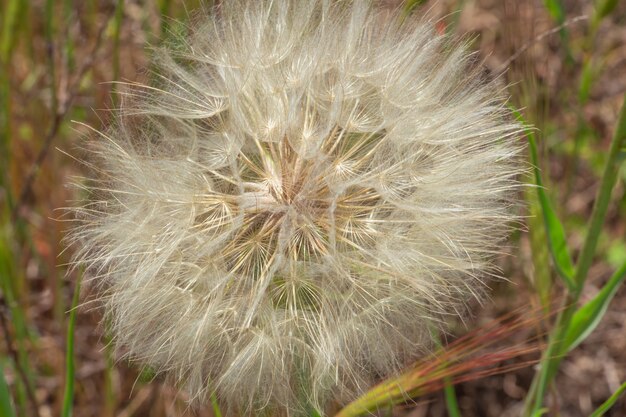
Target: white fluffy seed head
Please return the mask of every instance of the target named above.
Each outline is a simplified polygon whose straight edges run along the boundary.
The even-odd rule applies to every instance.
[[[432,22],[400,19],[399,14],[378,10],[367,2],[231,0],[200,20],[179,47],[159,51],[155,62],[156,74],[151,84],[132,86],[113,126],[90,143],[89,201],[75,211],[80,222],[70,237],[78,246],[75,258],[99,290],[117,342],[132,358],[172,377],[199,402],[214,394],[222,404],[240,413],[296,414],[309,405],[321,409],[330,400],[346,401],[370,386],[377,379],[396,371],[430,347],[430,330],[443,327],[448,317],[463,314],[466,303],[484,293],[482,277],[493,272],[490,263],[509,227],[519,183],[519,125],[513,122],[500,91],[473,67],[467,49],[435,33]]]

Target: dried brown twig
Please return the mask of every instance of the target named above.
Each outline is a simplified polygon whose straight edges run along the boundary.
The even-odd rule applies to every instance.
[[[530,41],[523,45],[500,66],[497,72],[499,74],[503,73],[509,68],[510,64],[518,58],[522,54],[530,48],[544,39],[549,36],[553,34],[557,33],[564,28],[579,22],[588,20],[590,16],[582,15],[569,19],[562,24],[555,27],[540,34]]]

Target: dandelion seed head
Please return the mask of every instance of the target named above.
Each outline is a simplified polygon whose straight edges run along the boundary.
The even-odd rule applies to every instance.
[[[80,222],[69,238],[79,245],[74,260],[86,267],[88,279],[96,285],[110,320],[115,341],[134,359],[172,377],[199,403],[214,395],[226,406],[243,414],[269,410],[275,414],[296,414],[309,405],[322,410],[329,400],[346,401],[368,388],[375,380],[399,370],[430,347],[432,328],[444,328],[448,318],[462,316],[468,302],[484,294],[484,277],[494,272],[491,262],[510,227],[519,186],[519,125],[512,121],[501,92],[493,82],[484,82],[465,47],[435,33],[431,22],[409,18],[402,23],[398,14],[378,9],[368,2],[225,1],[193,26],[193,33],[176,48],[165,48],[156,53],[153,82],[131,86],[111,127],[87,145],[90,157],[89,199],[75,211]]]

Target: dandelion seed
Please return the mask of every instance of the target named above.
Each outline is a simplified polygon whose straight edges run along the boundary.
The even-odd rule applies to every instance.
[[[87,145],[93,159],[89,201],[75,211],[80,222],[70,238],[79,245],[74,261],[86,266],[88,278],[98,287],[117,342],[132,358],[172,377],[197,402],[206,402],[214,393],[222,404],[239,413],[297,414],[309,405],[322,410],[329,401],[349,401],[381,377],[397,371],[431,347],[430,328],[445,328],[447,317],[462,314],[468,302],[484,294],[483,277],[494,272],[490,262],[507,233],[518,187],[520,127],[511,118],[501,91],[481,78],[465,48],[435,33],[432,22],[401,20],[397,14],[379,10],[367,2],[246,1],[232,0],[198,23],[182,48],[159,51],[155,63],[158,74],[151,85],[132,85],[111,129]]]

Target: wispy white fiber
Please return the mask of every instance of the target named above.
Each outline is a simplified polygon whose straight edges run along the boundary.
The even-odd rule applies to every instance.
[[[157,52],[151,84],[130,86],[113,125],[89,142],[89,198],[75,212],[79,221],[70,238],[77,246],[75,262],[85,266],[88,279],[96,286],[111,322],[115,342],[133,359],[171,377],[199,403],[213,395],[229,409],[242,414],[296,415],[309,405],[321,409],[331,400],[347,401],[424,353],[431,344],[430,331],[463,313],[468,302],[484,294],[484,277],[495,273],[490,263],[510,228],[519,187],[520,126],[513,121],[500,88],[484,80],[465,46],[435,33],[433,23],[381,10],[365,1],[228,1],[193,25],[190,36],[178,39],[178,46]]]

